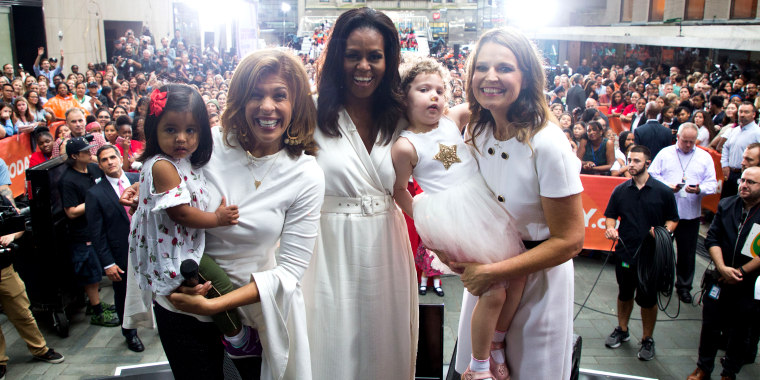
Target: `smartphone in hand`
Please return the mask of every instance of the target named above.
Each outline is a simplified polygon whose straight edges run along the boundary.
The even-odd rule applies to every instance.
[[[685,183],[681,182],[683,183],[676,184],[675,187],[676,191],[680,191],[685,185]]]

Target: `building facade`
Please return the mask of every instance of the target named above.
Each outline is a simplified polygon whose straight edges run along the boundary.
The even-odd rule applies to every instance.
[[[628,59],[638,51],[648,50],[645,54],[655,56],[657,63],[697,64],[706,67],[719,63],[739,61],[751,62],[760,60],[760,14],[757,0],[572,0],[564,2],[556,2],[553,16],[545,26],[538,28],[526,28],[526,32],[539,43],[546,56],[555,64],[567,61],[575,68],[583,58],[591,60],[614,56],[618,61]]]
[[[428,18],[429,32],[428,38],[435,39],[441,37],[450,44],[465,44],[474,41],[477,37],[477,30],[483,27],[484,13],[479,11],[490,0],[400,0],[396,1],[378,0],[298,0],[303,3],[303,18],[307,20],[334,20],[343,12],[348,9],[366,6],[386,12],[397,23],[404,23],[404,19],[420,16]],[[492,18],[499,18],[500,12],[487,12],[489,23]],[[304,26],[298,33],[305,33]],[[423,34],[427,31],[418,31],[418,34]],[[488,9],[496,9],[489,6]]]

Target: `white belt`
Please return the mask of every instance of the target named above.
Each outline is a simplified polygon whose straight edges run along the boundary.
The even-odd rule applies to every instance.
[[[372,215],[385,213],[395,207],[395,203],[390,195],[378,196],[373,196],[365,195],[365,196],[353,198],[349,197],[325,196],[324,202],[321,211],[324,213],[336,213],[351,214]]]

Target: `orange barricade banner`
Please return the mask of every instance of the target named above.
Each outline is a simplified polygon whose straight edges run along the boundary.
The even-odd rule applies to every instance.
[[[721,159],[721,154],[711,148],[698,147],[708,152],[711,156],[713,160],[715,166],[716,176],[718,184],[718,188],[715,194],[706,196],[702,198],[702,208],[709,210],[713,212],[717,212],[718,205],[720,198],[720,194],[722,189],[722,185],[724,180],[720,161]]]
[[[608,117],[609,121],[609,126],[615,133],[619,135],[624,129],[621,121],[619,117],[614,116],[610,116]]]
[[[609,251],[613,242],[605,238],[605,219],[604,214],[610,197],[615,187],[628,179],[623,177],[617,177],[590,175],[580,175],[584,190],[582,194],[582,200],[584,212],[585,232],[584,249],[604,250]]]
[[[30,157],[32,153],[31,148],[31,142],[29,133],[24,133],[12,136],[0,140],[0,156],[5,162],[8,167],[12,184],[10,185],[14,198],[24,193],[25,189],[25,171],[29,166]]]

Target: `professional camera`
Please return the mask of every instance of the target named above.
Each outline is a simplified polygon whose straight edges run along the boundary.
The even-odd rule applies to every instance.
[[[29,207],[24,207],[17,212],[15,208],[11,205],[0,204],[0,236],[1,236],[26,230],[27,221],[29,218]]]

